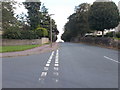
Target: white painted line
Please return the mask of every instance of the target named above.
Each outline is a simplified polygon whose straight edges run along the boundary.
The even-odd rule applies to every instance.
[[[52,57],[54,54],[54,50],[51,55]]]
[[[49,60],[52,60],[53,54],[54,56],[54,51],[53,51],[50,56]]]
[[[45,77],[47,74],[47,72],[42,72],[41,77]]]
[[[59,60],[57,59],[59,58],[57,54],[55,58],[55,59]]]
[[[55,80],[56,84],[59,80],[57,79]]]
[[[49,59],[50,60],[52,60],[53,55],[51,55]]]
[[[47,64],[50,64],[51,62],[52,61],[47,61]]]
[[[39,78],[39,82],[41,79],[42,78]]]
[[[60,74],[57,72],[53,72],[54,75],[58,76]]]
[[[55,64],[58,64],[59,62],[60,61],[55,61]]]
[[[44,67],[44,70],[47,71],[48,71],[49,68],[48,67]]]
[[[59,50],[57,50],[56,53],[55,62],[55,66],[59,66],[59,63],[58,65],[59,61],[59,53],[58,55]]]
[[[51,79],[57,83],[59,80],[56,78]]]
[[[51,66],[49,65],[51,64],[46,64],[47,67]]]
[[[51,62],[51,60],[48,60],[48,62]]]
[[[54,64],[54,66],[59,66],[59,64]]]
[[[109,60],[113,61],[117,63],[120,63],[119,61],[113,59],[106,56],[103,57]]]
[[[55,61],[58,61],[58,58],[55,58]]]
[[[58,71],[60,69],[58,67],[54,67],[54,70]]]
[[[57,50],[57,54],[59,51],[60,50]]]
[[[44,78],[39,78],[39,81],[42,81],[40,80],[44,81]]]

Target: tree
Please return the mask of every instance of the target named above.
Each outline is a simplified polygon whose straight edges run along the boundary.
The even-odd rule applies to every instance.
[[[16,17],[15,19],[14,14],[12,3],[13,2],[2,2],[2,25],[3,31],[9,29],[11,26],[15,25],[16,21]]]
[[[46,8],[44,4],[43,4],[41,8],[41,24],[40,22],[41,27],[46,28],[49,32],[50,28],[50,17],[48,13],[48,9]]]
[[[104,29],[112,29],[116,27],[117,27],[117,26],[119,23],[119,11],[115,3],[113,2],[94,2],[89,11],[88,19],[90,28],[93,30],[103,31],[102,32],[102,36],[104,36]]]
[[[86,34],[85,33],[89,31],[88,17],[88,13],[90,6],[88,3],[83,3],[79,5],[80,6],[75,7],[75,13],[74,13],[68,17],[69,21],[66,23],[65,28],[64,26],[65,31],[62,37],[65,41],[66,38],[66,41],[70,41],[72,38],[82,37]]]
[[[38,36],[41,37],[48,37],[48,32],[46,28],[39,27],[41,26],[39,24],[35,31]]]
[[[23,2],[23,3],[25,7],[28,11],[28,19],[29,17],[28,23],[29,23],[31,27],[31,31],[32,30],[36,29],[39,24],[40,24],[41,20],[41,16],[40,13],[41,15],[40,10],[41,2],[39,0],[36,2],[28,2],[31,0],[26,0],[26,2]]]

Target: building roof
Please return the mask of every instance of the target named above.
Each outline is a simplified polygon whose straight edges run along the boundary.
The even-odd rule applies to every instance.
[[[94,2],[109,2],[111,0],[97,0]]]

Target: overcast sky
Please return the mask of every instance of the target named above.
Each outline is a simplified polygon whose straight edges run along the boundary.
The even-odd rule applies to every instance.
[[[53,20],[54,18],[57,24],[58,29],[60,32],[61,34],[63,30],[63,28],[64,26],[67,21],[68,16],[70,16],[73,12],[74,14],[74,10],[75,6],[78,6],[79,4],[87,2],[88,3],[92,4],[95,0],[40,0],[46,7],[47,9],[48,7],[49,14],[54,14],[56,15],[52,16]],[[118,3],[120,0],[113,0],[118,6]],[[17,11],[19,12],[23,11],[23,8],[21,8]],[[20,1],[24,1],[26,0],[22,0]]]

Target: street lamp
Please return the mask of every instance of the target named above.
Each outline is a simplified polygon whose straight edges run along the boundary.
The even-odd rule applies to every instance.
[[[52,20],[50,16],[50,45],[52,48]],[[49,14],[49,16],[55,15],[53,14]]]

